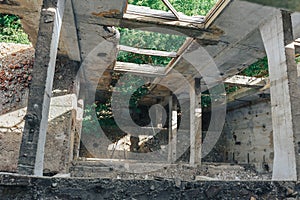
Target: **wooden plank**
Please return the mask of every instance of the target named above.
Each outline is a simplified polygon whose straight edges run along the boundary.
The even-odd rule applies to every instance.
[[[35,55],[35,60],[32,74],[33,78],[29,92],[27,111],[22,139],[19,156],[18,171],[21,174],[43,176],[44,153],[46,137],[48,122],[50,103],[56,60],[61,28],[65,5],[65,0],[44,0],[40,17],[39,32],[36,46],[39,48]]]
[[[145,55],[156,56],[165,57],[169,57],[174,58],[178,55],[177,54],[176,52],[170,52],[154,50],[145,49],[137,48],[132,47],[123,45],[118,45],[119,51],[124,51],[138,54]]]
[[[206,16],[205,19],[205,28],[207,28],[211,26],[212,24],[218,17],[229,4],[233,0],[219,0],[216,4]]]
[[[131,5],[129,4],[126,12],[125,15],[127,14],[131,14],[136,15],[142,17],[150,17],[160,19],[168,19],[174,21],[190,23],[199,24],[203,24],[204,22],[205,17],[203,16],[187,16],[183,14],[179,14],[173,7],[174,10],[173,11],[171,10],[172,13],[159,10],[151,9],[148,7]],[[172,12],[176,12],[176,15]]]
[[[121,62],[116,62],[116,64],[114,68],[115,71],[127,72],[137,74],[152,76],[164,76],[165,67],[154,66],[147,64],[140,64]]]
[[[181,46],[177,52],[177,57],[171,60],[167,66],[166,69],[166,74],[170,72],[178,63],[183,56],[184,55],[195,40],[194,38],[187,38],[183,45]]]
[[[200,79],[197,78],[192,81],[190,89],[190,159],[189,163],[193,166],[202,164],[201,163],[201,159],[202,155],[201,156],[202,130],[201,119],[202,119],[201,98],[201,96]]]
[[[246,87],[264,87],[266,83],[267,79],[265,78],[261,78],[251,77],[239,75],[235,75],[235,76],[230,77],[224,80],[224,83],[231,85],[234,85]]]
[[[164,74],[167,75],[178,63],[182,57],[183,55],[188,49],[191,45],[194,40],[193,38],[187,38],[183,45],[181,46],[177,52],[177,57],[172,59],[169,63],[165,69],[165,70]],[[149,87],[150,91],[153,90],[154,90],[156,84],[163,80],[162,79],[161,77],[157,77],[152,83],[154,83]]]
[[[168,160],[170,163],[174,163],[176,161],[177,157],[177,129],[178,125],[177,112],[177,102],[176,97],[175,95],[171,95],[169,98],[169,133],[168,152]]]
[[[181,35],[189,37],[198,38],[201,40],[218,42],[221,31],[215,27],[211,29],[206,29],[204,26],[204,17],[200,16],[188,17],[184,17],[184,20],[180,21],[175,18],[172,13],[157,10],[153,10],[146,7],[128,5],[128,9],[121,18],[120,15],[105,16],[94,14],[91,15],[78,13],[77,21],[81,23],[94,24],[100,25],[115,26],[125,28],[138,29],[145,30],[149,29],[150,31],[162,33],[164,34]]]
[[[179,14],[176,10],[168,0],[162,0],[162,1],[169,9],[174,15],[179,21],[180,19],[181,18]]]

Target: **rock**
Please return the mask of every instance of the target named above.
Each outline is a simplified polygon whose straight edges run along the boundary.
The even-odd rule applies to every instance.
[[[58,183],[54,182],[54,184],[53,182],[51,186],[54,188],[56,188],[58,185]]]
[[[205,193],[208,198],[212,198],[218,195],[218,194],[221,190],[220,187],[214,186],[210,186],[205,192]]]
[[[195,179],[197,181],[208,181],[217,180],[219,179],[205,176],[196,176]]]
[[[151,191],[155,190],[155,186],[153,185],[151,185],[150,189]]]

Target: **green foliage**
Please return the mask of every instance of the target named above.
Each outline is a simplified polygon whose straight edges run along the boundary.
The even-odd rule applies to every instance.
[[[297,64],[300,63],[300,55],[296,55],[296,59],[295,60]]]
[[[14,15],[10,15],[0,14],[0,42],[8,42],[25,44],[29,44],[30,42],[27,35],[22,29],[21,23],[19,17],[18,17]]]
[[[242,71],[241,75],[256,77],[268,77],[268,61],[267,57],[264,57],[251,65],[243,71]]]
[[[139,112],[138,107],[138,102],[141,98],[147,94],[148,94],[149,90],[147,86],[143,84],[145,83],[144,82],[141,78],[137,77],[139,76],[133,75],[128,74],[122,78],[122,82],[118,82],[118,87],[115,87],[115,91],[113,92],[119,92],[121,96],[131,95],[131,97],[129,103],[129,108],[135,110],[135,112]],[[123,102],[121,98],[119,103],[122,104],[126,103],[127,102]],[[133,91],[133,88],[139,88],[135,91]],[[114,99],[115,102],[118,102],[118,99]],[[120,75],[119,78],[120,79],[123,75]]]
[[[166,51],[177,51],[184,42],[186,38],[182,36],[163,34],[153,32],[134,30],[123,28],[119,29],[121,35],[120,44],[137,48]],[[157,66],[165,66],[169,63],[171,59],[169,58],[154,56],[141,55],[133,53],[120,51],[117,60],[123,62],[127,62],[141,64],[151,64]]]
[[[169,0],[170,2],[173,6],[178,12],[181,12],[189,16],[202,15],[206,15],[209,11],[215,4],[218,0],[196,0],[198,1],[190,0]],[[163,3],[161,0],[129,0],[128,2],[131,4],[142,6],[146,6],[151,8],[154,9],[163,10],[167,11],[168,9]]]
[[[211,103],[211,97],[208,92],[207,90],[206,92],[201,95],[201,103],[203,108],[205,108],[210,107]]]
[[[145,31],[131,30],[123,28],[119,30],[121,35],[120,44],[134,47],[154,50],[169,51],[177,51],[184,42],[186,37],[175,35],[160,34],[158,33]],[[177,10],[186,14],[187,15],[206,15],[216,2],[218,0],[201,0],[197,1],[189,0],[170,0],[170,2]],[[160,66],[165,66],[169,63],[171,59],[162,57],[154,56],[148,56],[125,52],[120,52],[118,56],[118,61],[135,63],[140,64],[150,64]],[[153,9],[163,10],[167,11],[168,9],[161,0],[129,0],[129,3],[140,6],[145,6],[149,7]]]
[[[95,116],[95,108],[97,107],[96,104],[91,104],[93,105],[86,105],[85,107],[83,120],[82,124],[83,132],[86,133],[96,133],[99,125],[98,121],[96,120],[94,116]]]
[[[226,94],[229,94],[235,92],[241,88],[240,86],[234,86],[226,84],[224,84],[225,88]]]
[[[118,55],[117,61],[126,62],[140,64],[150,64],[154,66],[158,66],[165,67],[171,60],[171,58],[168,58],[156,56],[150,56],[137,54],[129,52],[124,52],[120,51]]]

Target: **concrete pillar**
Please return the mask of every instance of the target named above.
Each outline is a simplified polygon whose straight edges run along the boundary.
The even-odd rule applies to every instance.
[[[43,174],[44,150],[48,120],[49,109],[55,68],[55,64],[62,20],[65,4],[65,0],[44,0],[41,13],[40,20],[39,30],[36,48],[35,59],[32,76],[33,76],[32,82],[30,86],[27,110],[27,113],[25,117],[25,123],[19,157],[18,168],[18,173],[23,174],[42,176]]]
[[[202,121],[201,96],[201,89],[200,85],[201,79],[197,78],[192,82],[192,86],[190,89],[190,144],[190,164],[193,165],[201,165],[201,151],[202,145],[201,147],[202,141]]]
[[[284,180],[293,181],[297,180],[297,168],[299,168],[300,125],[300,106],[299,101],[300,97],[299,88],[297,81],[297,68],[295,60],[295,51],[293,43],[293,34],[291,17],[291,13],[284,11],[278,11],[278,14],[265,24],[261,26],[260,30],[267,54],[269,66],[269,72],[271,87],[271,105],[272,113],[273,135],[274,149],[273,180]]]
[[[173,163],[176,161],[177,157],[177,129],[178,125],[177,110],[177,100],[175,95],[171,95],[169,99],[169,137],[168,148],[169,146],[168,153],[168,161],[172,163]]]

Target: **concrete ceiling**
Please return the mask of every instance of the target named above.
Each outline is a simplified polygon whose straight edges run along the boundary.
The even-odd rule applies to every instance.
[[[299,10],[299,0],[288,1],[264,0],[260,1],[252,0],[227,0],[219,2],[227,2],[225,8],[220,8],[211,14],[209,24],[199,24],[195,26],[177,23],[173,24],[165,21],[162,23],[155,22],[155,26],[162,27],[171,31],[178,30],[182,35],[184,28],[181,26],[187,26],[186,31],[188,37],[191,32],[196,39],[179,62],[172,68],[185,77],[183,81],[179,80],[172,71],[163,78],[157,78],[156,82],[165,85],[176,85],[179,91],[185,80],[190,80],[195,77],[204,77],[202,84],[204,89],[211,87],[227,77],[235,75],[248,66],[259,59],[265,56],[264,46],[259,31],[259,26],[276,14],[277,8],[265,5],[274,5],[277,7],[292,8],[292,10]],[[83,61],[89,53],[92,50],[100,43],[106,40],[109,34],[101,25],[106,25],[119,26],[131,28],[141,28],[137,25],[145,26],[146,22],[141,19],[137,22],[132,19],[124,18],[124,13],[126,13],[126,0],[67,0],[63,23],[59,48],[59,53],[68,55],[70,59],[78,61]],[[35,44],[37,35],[39,16],[42,0],[11,0],[9,4],[0,3],[0,12],[19,15],[22,19],[25,30],[30,36],[32,42]],[[292,14],[293,18],[294,32],[296,38],[300,37],[300,13],[296,13]],[[144,29],[154,30],[153,23]],[[256,4],[258,1],[264,5]]]

